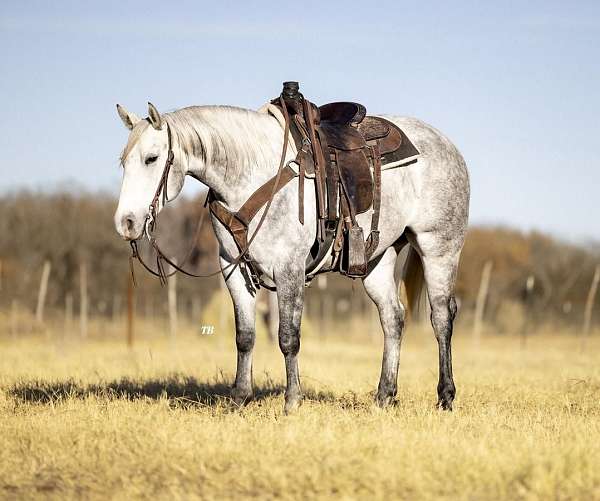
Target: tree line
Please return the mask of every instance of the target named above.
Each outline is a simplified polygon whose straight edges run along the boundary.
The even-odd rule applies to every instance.
[[[70,297],[74,308],[78,307],[81,275],[83,268],[87,274],[90,315],[111,316],[122,308],[129,271],[130,248],[115,232],[113,220],[116,201],[113,195],[98,193],[74,193],[67,190],[53,193],[24,191],[0,196],[0,305],[6,311],[14,301],[34,310],[45,263],[51,263],[45,303],[48,312],[63,311],[66,298]],[[572,244],[539,232],[524,232],[505,227],[474,226],[468,232],[457,279],[457,295],[463,312],[472,312],[475,308],[484,267],[489,263],[489,290],[485,303],[485,320],[501,329],[516,317],[527,317],[535,323],[553,323],[576,326],[581,324],[595,271],[600,261],[600,249],[597,243]],[[158,238],[166,251],[182,261],[187,256],[186,266],[195,271],[208,271],[218,267],[217,244],[208,217],[199,234],[195,236],[196,224],[204,209],[202,196],[195,199],[183,199],[163,211]],[[182,308],[191,312],[207,303],[219,286],[219,279],[195,280],[182,277],[178,282],[178,301]],[[158,313],[166,311],[166,304],[157,281],[138,266],[136,270],[138,308]],[[340,277],[330,277],[327,289],[311,291],[311,300],[318,302],[321,294],[342,298],[352,288],[351,281]],[[592,325],[599,321],[597,314],[592,314]],[[143,254],[152,262],[151,255]]]

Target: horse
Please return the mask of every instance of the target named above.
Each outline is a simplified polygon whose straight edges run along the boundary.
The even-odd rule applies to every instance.
[[[456,392],[452,369],[451,340],[457,308],[454,293],[457,270],[467,228],[470,192],[469,176],[465,160],[451,141],[433,127],[415,118],[384,116],[403,130],[420,152],[419,160],[409,165],[382,171],[379,244],[368,260],[368,273],[362,280],[365,290],[378,309],[384,337],[382,366],[374,403],[382,407],[392,404],[396,397],[401,343],[407,314],[425,286],[431,310],[431,321],[439,350],[438,408],[451,411]],[[114,220],[117,232],[127,241],[135,241],[143,236],[151,204],[172,147],[172,164],[164,186],[165,196],[158,200],[157,213],[180,193],[187,175],[209,187],[215,197],[233,211],[241,207],[253,192],[276,174],[284,143],[284,128],[273,114],[228,106],[193,106],[162,114],[148,102],[148,118],[142,119],[117,104],[118,114],[130,133],[121,157],[123,179]],[[276,194],[250,249],[253,264],[276,289],[279,317],[278,342],[285,361],[286,379],[284,413],[288,413],[299,407],[303,399],[298,366],[305,283],[305,260],[316,237],[317,221],[314,180],[306,177],[304,181],[305,220],[302,225],[298,217],[298,182],[290,182]],[[231,397],[239,406],[253,398],[252,357],[255,341],[256,289],[250,286],[241,266],[232,267],[240,253],[235,241],[224,226],[212,215],[211,220],[219,245],[219,260],[234,307],[237,366]],[[409,245],[403,273],[408,299],[406,306],[400,301],[394,269],[401,250]],[[297,151],[290,139],[285,160],[294,160]],[[357,215],[358,223],[365,228],[370,223],[370,213]],[[253,232],[264,211],[264,206],[248,228]],[[319,272],[332,271],[332,262],[327,262]]]

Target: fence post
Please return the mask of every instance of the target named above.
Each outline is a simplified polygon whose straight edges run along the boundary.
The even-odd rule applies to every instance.
[[[80,265],[80,311],[80,337],[83,339],[87,338],[88,332],[88,302],[87,279],[87,270],[85,262],[81,262]]]
[[[480,342],[484,311],[488,293],[491,274],[493,263],[491,260],[485,262],[481,276],[480,285],[476,301],[475,317],[473,327],[473,340],[477,346]]]
[[[38,293],[38,297],[36,311],[36,322],[41,325],[43,322],[44,308],[47,290],[48,281],[51,269],[51,263],[47,260],[43,263],[42,275],[40,285]]]
[[[598,287],[600,280],[600,265],[597,265],[595,269],[594,275],[592,281],[588,294],[585,307],[584,316],[584,320],[582,336],[582,350],[585,346],[586,338],[588,337],[591,329],[591,322],[594,304],[595,297],[597,293]]]

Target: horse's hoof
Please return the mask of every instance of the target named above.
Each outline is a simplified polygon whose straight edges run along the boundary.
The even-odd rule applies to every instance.
[[[253,394],[252,390],[244,389],[233,387],[231,390],[231,398],[237,406],[242,406],[244,405],[253,399]]]
[[[285,415],[289,415],[295,412],[301,406],[302,402],[302,396],[299,396],[295,397],[289,397],[291,398],[286,397],[284,408],[284,413]]]
[[[454,398],[455,398],[456,391],[453,385],[446,388],[438,389],[438,401],[437,405],[440,409],[448,411],[452,411]]]
[[[452,412],[453,409],[452,402],[443,401],[439,401],[437,405],[438,408],[445,411]]]
[[[395,397],[394,395],[377,393],[375,397],[375,402],[377,406],[381,408],[385,408],[391,406],[395,403]]]
[[[445,395],[447,396],[440,396],[438,399],[438,409],[440,409],[444,411],[452,412],[452,402],[454,402],[454,397],[450,395]]]

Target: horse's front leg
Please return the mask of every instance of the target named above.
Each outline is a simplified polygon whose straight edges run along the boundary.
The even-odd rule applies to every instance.
[[[278,335],[280,348],[284,356],[285,362],[287,383],[286,384],[284,413],[288,413],[299,407],[302,401],[302,393],[299,379],[298,360],[298,354],[300,347],[300,330],[304,296],[304,262],[300,261],[300,265],[290,265],[282,267],[275,274],[277,290],[279,317],[279,326]]]
[[[235,381],[231,396],[236,404],[241,405],[253,398],[252,379],[252,355],[255,339],[255,314],[256,298],[255,291],[250,291],[247,286],[246,280],[238,266],[226,281],[227,286],[233,302],[235,319],[237,355],[237,368]],[[225,269],[229,263],[221,258],[221,267],[225,270],[223,274],[226,278],[232,269]]]

